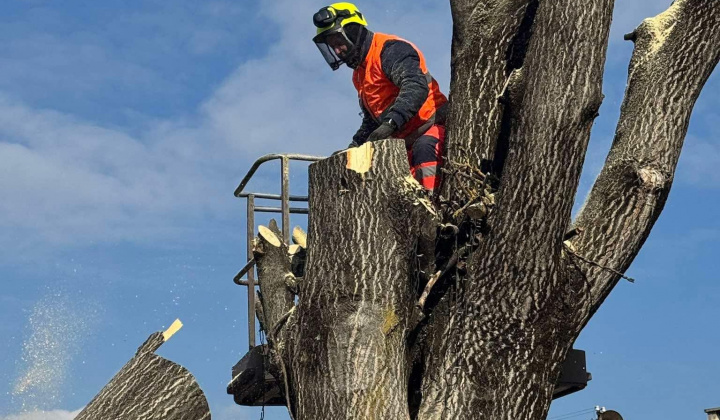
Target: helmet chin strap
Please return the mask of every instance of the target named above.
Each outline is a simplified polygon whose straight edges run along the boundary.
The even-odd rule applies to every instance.
[[[363,45],[369,31],[363,26],[355,24],[350,24],[344,29],[349,40],[353,43],[354,47],[348,56],[344,58],[344,61],[347,66],[352,69],[356,69],[361,62]]]

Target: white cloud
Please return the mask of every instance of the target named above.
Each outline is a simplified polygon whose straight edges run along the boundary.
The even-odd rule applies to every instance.
[[[28,249],[40,243],[59,245],[123,240],[138,241],[167,239],[184,226],[198,224],[204,217],[219,218],[230,217],[232,210],[230,192],[251,161],[265,153],[289,152],[326,155],[347,145],[360,122],[358,105],[347,68],[332,73],[311,41],[313,29],[308,16],[324,4],[314,0],[262,2],[260,15],[271,23],[262,27],[274,29],[279,39],[260,57],[242,63],[189,117],[150,122],[145,129],[113,127],[50,110],[38,109],[0,94],[0,201],[0,245],[13,244],[15,249]],[[444,89],[448,90],[451,26],[449,5],[423,1],[395,7],[379,1],[370,1],[362,6],[373,30],[400,34],[417,44],[427,56],[431,70]],[[636,2],[618,1],[615,26],[647,17],[664,8],[669,1]],[[189,41],[197,51],[214,48],[223,36],[205,25]],[[214,2],[200,9],[199,16],[242,12],[228,2]],[[155,16],[146,23],[150,27],[164,24]],[[16,63],[22,67],[38,67],[32,61]],[[106,83],[101,78],[91,83]]]
[[[54,410],[52,411],[36,411],[10,415],[2,418],[0,420],[73,420],[78,415],[81,410],[78,410],[73,412],[62,410]]]
[[[209,179],[195,176],[193,159],[203,159],[204,152],[195,150],[201,147],[187,141],[186,133],[176,128],[169,138],[138,140],[119,131],[96,126],[56,112],[31,109],[23,105],[0,99],[0,193],[4,199],[0,203],[0,227],[16,232],[24,238],[26,234],[54,243],[94,240],[109,235],[109,240],[131,237],[148,228],[153,233],[167,226],[157,220],[180,211],[190,215],[196,214],[205,207],[197,197],[201,191],[213,190]],[[174,141],[171,149],[164,141]]]
[[[99,241],[164,239],[185,221],[205,216],[222,217],[230,212],[226,206],[233,186],[252,160],[265,153],[288,152],[326,155],[347,145],[360,121],[356,97],[347,68],[332,73],[311,41],[313,30],[308,19],[298,19],[320,8],[312,1],[284,1],[265,3],[261,12],[274,23],[280,37],[262,58],[248,61],[238,67],[199,108],[191,120],[177,119],[155,122],[140,134],[131,135],[115,127],[109,127],[51,110],[37,109],[0,95],[0,219],[0,227],[6,234],[0,240],[29,248],[39,241],[52,244],[81,244]],[[386,31],[395,30],[422,45],[428,56],[436,59],[434,74],[448,74],[450,30],[446,23],[444,40],[427,34],[441,27],[429,16],[435,9],[412,11],[420,20],[430,22],[424,30],[418,30],[413,18],[405,16],[401,22],[394,21],[394,13],[383,11],[378,2],[375,6],[377,27]],[[227,8],[227,4],[218,2],[207,9],[209,13]]]

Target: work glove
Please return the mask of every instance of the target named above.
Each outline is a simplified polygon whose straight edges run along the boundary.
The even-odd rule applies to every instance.
[[[395,132],[397,128],[395,124],[392,120],[389,120],[384,122],[376,129],[369,135],[367,141],[373,141],[386,139],[391,137],[391,135]]]

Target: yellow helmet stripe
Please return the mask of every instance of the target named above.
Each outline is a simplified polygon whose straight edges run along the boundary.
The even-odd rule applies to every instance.
[[[344,26],[350,23],[356,23],[366,27],[368,24],[364,16],[354,4],[347,2],[337,2],[326,7],[336,15],[338,11],[347,11],[351,13],[350,17],[341,18],[340,22],[340,26]],[[320,34],[331,29],[336,28],[337,24],[317,29],[317,34]]]

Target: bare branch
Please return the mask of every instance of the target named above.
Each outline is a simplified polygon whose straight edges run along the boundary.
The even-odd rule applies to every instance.
[[[585,230],[573,241],[579,255],[620,272],[627,270],[649,234],[667,199],[693,107],[701,90],[720,58],[720,2],[713,0],[676,0],[669,9],[656,17],[645,20],[630,36],[637,43],[629,69],[628,85],[614,141],[602,171],[595,183],[584,207],[576,219],[575,226]],[[586,264],[585,273],[593,284],[590,316],[596,310],[618,281],[620,275]]]
[[[542,2],[537,13],[533,34],[522,71],[521,85],[512,87],[521,93],[511,93],[509,106],[513,115],[508,156],[501,180],[497,206],[490,225],[500,227],[502,238],[515,238],[506,249],[517,255],[552,255],[558,253],[568,223],[592,124],[602,101],[602,77],[613,5],[613,0],[587,0],[580,2]]]
[[[483,159],[492,160],[500,130],[504,108],[497,98],[502,92],[514,63],[521,63],[524,52],[524,42],[529,33],[534,10],[530,5],[536,4],[538,0],[505,0],[490,2],[475,0],[452,0],[451,4],[454,23],[452,72],[450,91],[450,111],[447,124],[448,129],[447,156],[450,160],[479,167]],[[442,195],[453,200],[460,191],[452,182],[448,181],[443,186]]]
[[[254,249],[254,258],[257,263],[258,277],[264,317],[264,321],[268,334],[272,334],[274,327],[279,321],[294,305],[293,296],[286,285],[286,277],[292,276],[287,244],[283,243],[275,222],[271,220],[270,227],[260,226]]]

